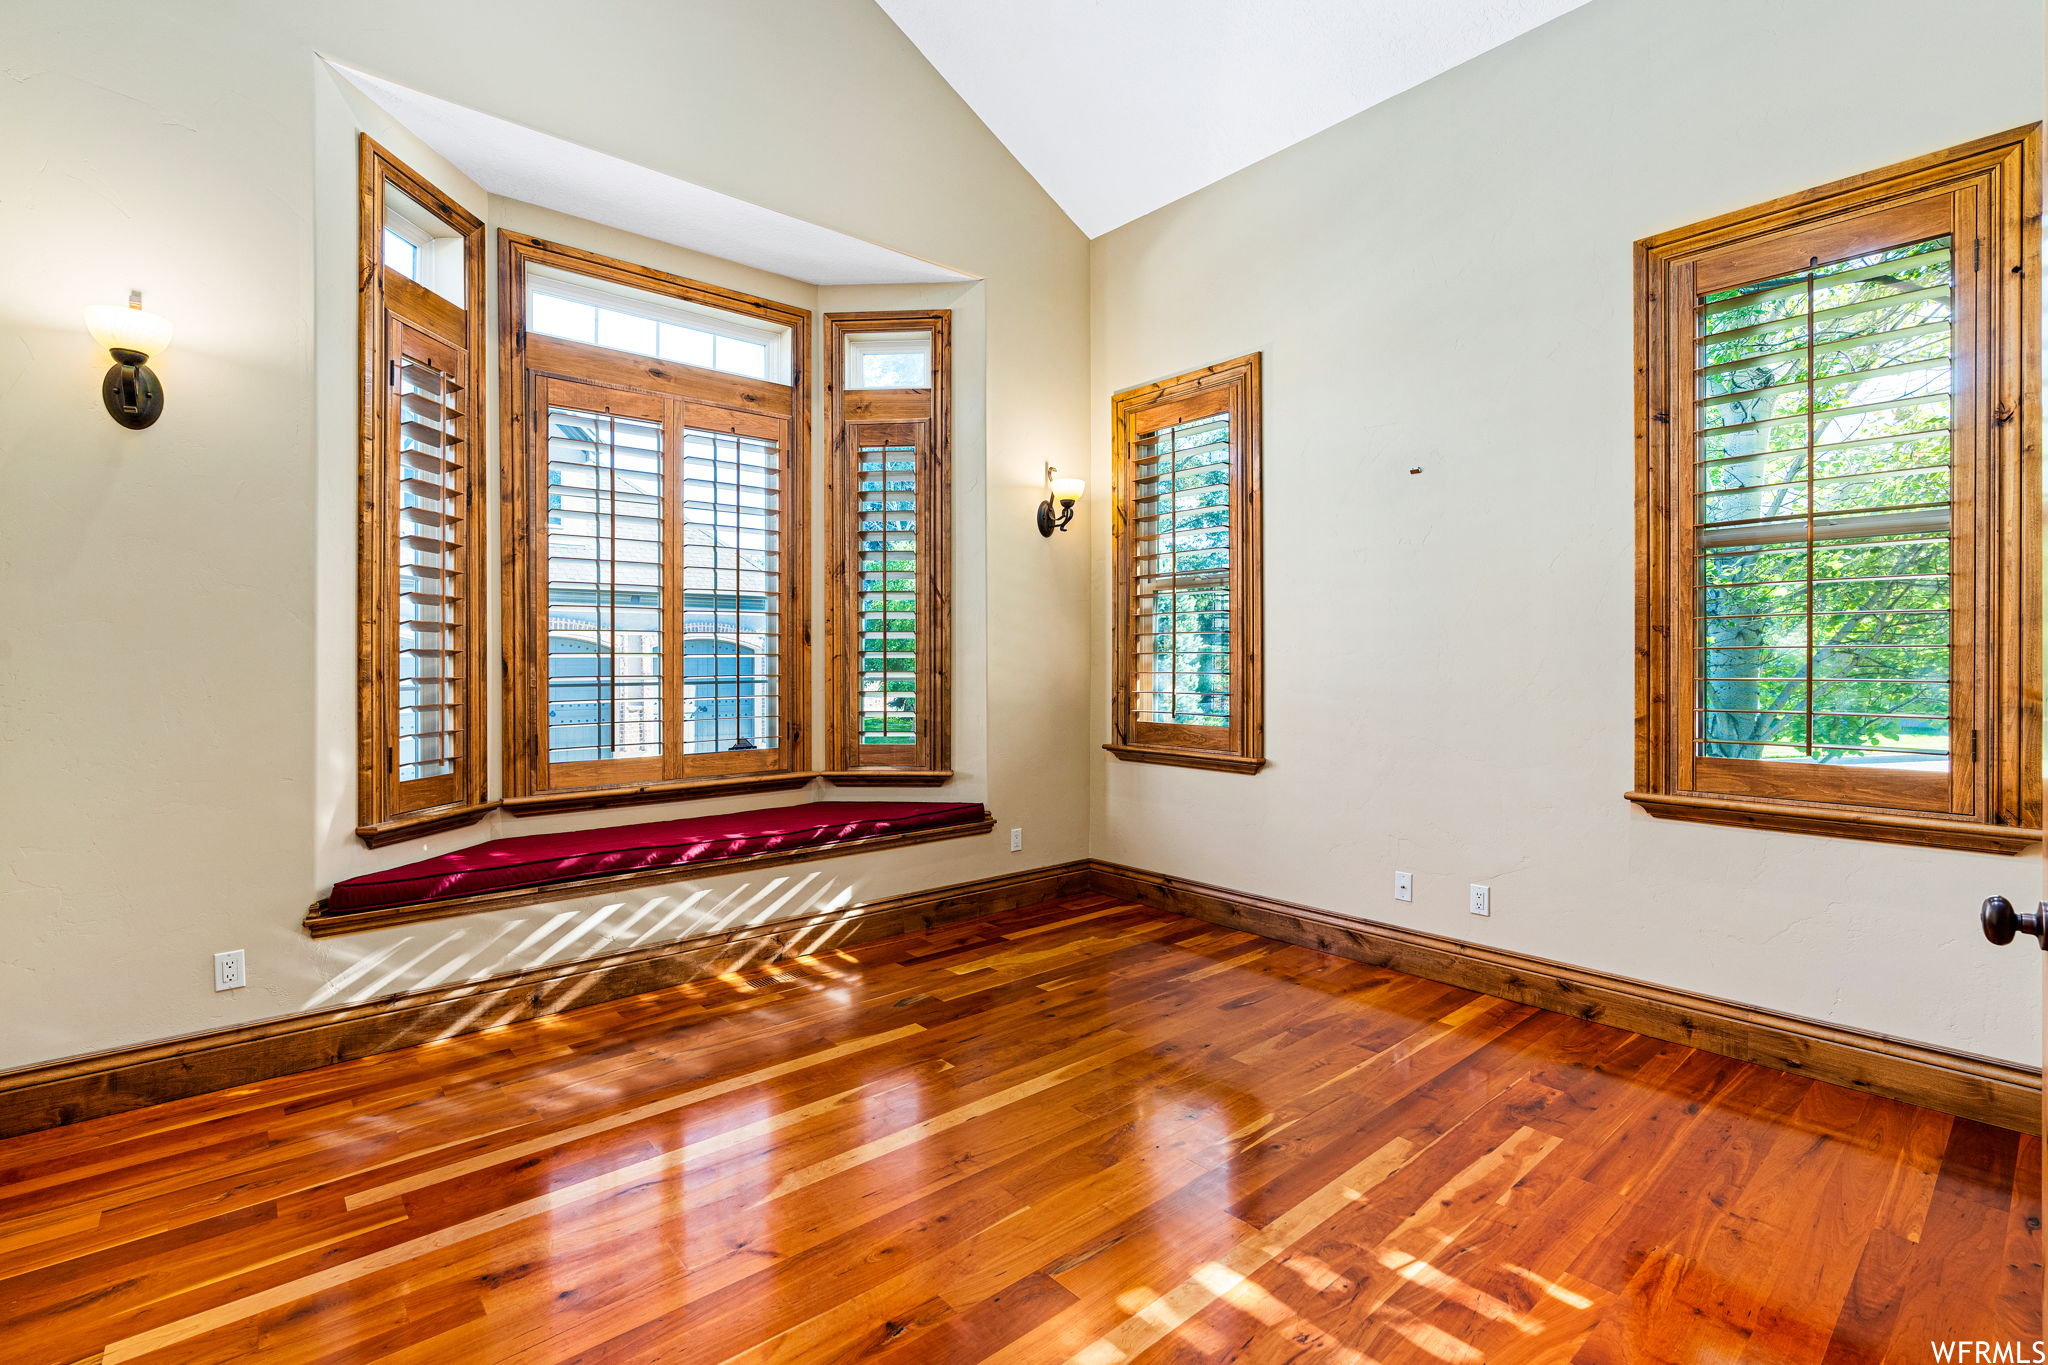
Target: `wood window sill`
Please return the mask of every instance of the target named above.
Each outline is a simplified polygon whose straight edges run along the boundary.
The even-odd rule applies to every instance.
[[[1109,743],[1101,746],[1120,760],[1243,774],[1257,774],[1266,764],[1266,759],[1211,751],[1159,748],[1137,745]]]
[[[497,807],[495,801],[469,805],[434,808],[400,816],[372,825],[359,826],[356,831],[357,838],[368,847],[376,848],[410,839],[464,827],[478,822]]]
[[[511,908],[711,876],[986,834],[996,827],[993,815],[969,822],[843,840],[791,850],[649,868],[607,875],[561,879],[550,883],[370,910],[339,913],[329,911],[326,898],[312,904],[303,920],[304,928],[312,937],[325,937],[506,908]]]
[[[1630,791],[1625,797],[1656,818],[1975,852],[2011,855],[2028,851],[2042,842],[2042,830],[1984,824],[1965,820],[1839,807],[1821,807],[1755,799]]]
[[[950,769],[938,770],[916,769],[856,769],[824,772],[817,774],[828,783],[837,786],[933,787],[944,785],[952,780],[954,774]]]
[[[506,798],[499,804],[509,815],[524,817],[560,812],[571,812],[796,789],[810,784],[819,774],[805,771],[790,773],[758,774],[683,782],[635,784],[612,787],[570,789]]]

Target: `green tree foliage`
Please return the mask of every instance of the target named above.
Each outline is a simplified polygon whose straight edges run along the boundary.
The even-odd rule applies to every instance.
[[[915,744],[918,725],[916,683],[918,657],[917,582],[918,535],[914,447],[879,446],[862,448],[857,508],[859,514],[858,571],[859,613],[858,664],[863,699],[860,744]]]
[[[1230,705],[1231,609],[1229,582],[1231,536],[1229,427],[1227,416],[1205,418],[1157,433],[1141,460],[1133,497],[1142,554],[1137,589],[1141,638],[1140,715],[1163,723],[1228,726]]]
[[[1700,304],[1698,482],[1701,755],[1732,758],[1792,758],[1823,762],[1937,761],[1947,752],[1952,594],[1950,571],[1952,270],[1945,236],[1710,295]]]

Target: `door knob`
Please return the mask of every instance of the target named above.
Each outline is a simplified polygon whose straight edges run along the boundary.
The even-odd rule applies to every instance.
[[[2048,951],[2048,915],[2042,907],[2032,911],[2017,911],[2009,900],[2001,896],[1992,896],[1984,901],[1981,910],[1981,925],[1986,938],[1996,946],[2011,943],[2017,932],[2035,937],[2044,951]]]

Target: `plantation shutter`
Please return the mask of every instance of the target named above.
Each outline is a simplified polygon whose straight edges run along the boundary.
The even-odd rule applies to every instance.
[[[783,654],[783,423],[688,402],[679,406],[680,526],[683,539],[683,611],[679,687],[685,776],[753,771],[785,745],[781,658]]]
[[[668,447],[660,398],[555,381],[547,384],[544,415],[545,511],[543,620],[546,754],[552,783],[566,786],[658,779],[667,772],[665,661],[672,638],[667,605]]]
[[[875,424],[858,424],[853,435],[855,512],[858,520],[854,572],[856,579],[856,665],[859,702],[857,745],[864,750],[916,747],[922,723],[918,692],[918,658],[926,607],[920,581],[921,519],[919,470],[923,453],[923,423]],[[855,766],[890,761],[894,754],[861,753]]]
[[[1953,566],[1955,291],[1953,240],[1946,233],[1699,295],[1696,308],[1695,527],[1698,638],[1697,753],[1714,758],[1946,773],[1950,763],[1955,589]]]
[[[1141,723],[1184,726],[1228,727],[1231,713],[1232,602],[1231,579],[1232,548],[1230,415],[1226,410],[1178,423],[1139,437],[1131,475],[1131,511],[1136,654],[1134,716]]]
[[[1253,774],[1264,765],[1260,641],[1261,589],[1258,509],[1259,357],[1255,355],[1115,395],[1112,405],[1117,446],[1114,518],[1116,655],[1113,679],[1111,752],[1125,759]]]
[[[487,812],[482,608],[486,543],[480,470],[482,418],[475,368],[483,349],[481,221],[436,191],[367,137],[360,139],[359,263],[360,449],[357,542],[357,837],[373,846],[473,822]],[[387,229],[401,205],[409,228],[432,245],[433,271],[422,271],[423,248]]]
[[[456,775],[470,741],[465,686],[470,633],[467,549],[478,529],[469,524],[471,464],[466,436],[470,416],[466,361],[461,352],[396,319],[391,322],[390,412],[391,486],[387,494],[395,513],[386,550],[395,581],[389,586],[395,609],[397,688],[391,699],[398,809],[430,807],[456,798]]]
[[[947,385],[949,314],[890,312],[828,315],[833,457],[827,488],[832,563],[827,623],[828,780],[841,784],[934,785],[949,778]]]
[[[549,785],[559,789],[756,774],[784,761],[781,531],[784,422],[648,392],[549,378],[540,381],[545,530],[539,635],[544,641],[544,725]]]
[[[1659,818],[2008,853],[2038,838],[2040,725],[2038,395],[2035,131],[1991,138],[1637,242],[1639,528],[1635,803]]]

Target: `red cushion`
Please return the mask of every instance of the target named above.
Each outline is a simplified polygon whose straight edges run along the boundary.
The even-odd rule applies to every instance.
[[[501,890],[541,887],[586,878],[645,869],[694,866],[771,853],[788,852],[881,835],[977,822],[987,817],[980,803],[876,802],[819,802],[618,827],[497,839],[454,852],[336,883],[325,912],[345,913],[433,902]]]

